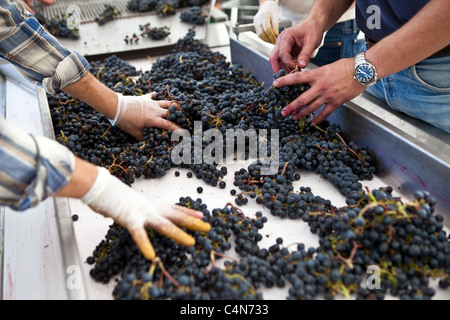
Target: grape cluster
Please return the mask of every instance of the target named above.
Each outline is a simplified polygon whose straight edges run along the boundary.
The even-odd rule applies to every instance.
[[[95,20],[99,25],[103,25],[112,20],[117,16],[121,14],[120,12],[115,6],[111,5],[105,5],[105,7],[103,11],[95,18]]]
[[[156,91],[157,98],[172,101],[167,118],[193,133],[195,121],[201,122],[203,130],[214,129],[225,135],[227,129],[278,129],[280,137],[275,146],[279,151],[279,166],[273,175],[261,175],[262,163],[258,160],[234,173],[235,203],[210,211],[201,199],[181,198],[178,204],[203,211],[204,219],[213,226],[209,233],[190,232],[197,239],[194,247],[184,247],[152,230],[148,231],[157,255],[154,261],[145,260],[126,230],[115,223],[87,261],[94,266],[90,274],[96,281],[107,282],[117,275],[122,275],[112,295],[118,299],[263,299],[260,288],[289,287],[288,299],[334,298],[337,294],[354,295],[360,299],[382,299],[387,293],[405,299],[430,299],[435,293],[429,285],[429,278],[439,278],[441,288],[449,287],[449,240],[443,228],[443,217],[434,213],[435,200],[425,191],[418,192],[413,201],[406,203],[392,196],[392,188],[388,187],[370,191],[363,189],[359,180],[371,179],[375,169],[369,151],[352,142],[347,142],[338,125],[311,126],[309,119],[297,121],[281,116],[281,108],[308,89],[308,85],[295,85],[285,88],[265,88],[239,66],[230,64],[223,56],[194,39],[196,29],[191,29],[185,38],[179,40],[174,51],[153,63],[152,70],[140,73],[126,62],[114,56],[91,63],[91,72],[108,87],[125,95],[141,95]],[[171,131],[154,128],[144,128],[142,141],[138,141],[110,123],[104,116],[83,103],[61,92],[47,95],[57,140],[67,146],[78,156],[94,164],[108,168],[111,173],[129,185],[139,178],[158,178],[177,166],[190,169],[190,174],[212,186],[224,187],[223,177],[229,172],[225,166],[195,162],[196,156],[192,150],[191,162],[175,165],[172,160],[172,150],[180,142],[171,140]],[[301,243],[294,249],[285,247],[281,238],[267,248],[260,247],[261,231],[267,219],[260,211],[252,218],[246,217],[238,206],[245,205],[251,198],[278,218],[301,219],[319,238],[319,247],[306,249]],[[338,209],[328,200],[313,194],[307,185],[294,191],[293,182],[299,180],[298,167],[310,170],[329,180],[346,198],[347,206]],[[370,265],[380,268],[380,289],[374,290],[360,286]],[[227,253],[232,247],[240,258],[233,258]],[[193,134],[190,143],[194,147],[198,142]],[[246,143],[245,158],[249,158],[249,149]],[[202,141],[202,150],[208,145]],[[276,77],[287,73],[283,70]]]
[[[128,9],[132,11],[139,12],[155,12],[162,16],[173,15],[179,10],[188,7],[201,6],[210,2],[207,0],[130,0],[127,4]]]
[[[146,23],[148,24],[142,25],[140,27],[142,37],[146,36],[154,40],[158,40],[166,38],[170,33],[170,28],[166,26],[162,27],[150,27],[150,23]]]
[[[138,26],[141,32],[139,37],[136,33],[134,33],[130,36],[126,35],[124,39],[125,43],[128,44],[138,43],[140,39],[140,37],[145,37],[149,38],[153,40],[160,40],[166,38],[169,34],[170,36],[170,31],[169,27],[166,26],[162,27],[150,27],[150,23],[146,23],[148,24]]]
[[[62,38],[77,39],[79,38],[79,29],[74,27],[75,28],[69,28],[68,18],[69,19],[71,15],[66,15],[62,17],[58,16],[55,16],[50,19],[48,19],[40,13],[35,13],[35,17],[42,26],[51,34],[56,37]]]
[[[194,6],[187,10],[183,11],[180,13],[180,17],[181,21],[195,25],[201,25],[205,24],[205,23],[207,16],[200,7],[196,6]]]

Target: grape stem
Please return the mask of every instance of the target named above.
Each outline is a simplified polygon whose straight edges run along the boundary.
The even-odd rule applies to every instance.
[[[289,163],[290,162],[286,162],[284,166],[282,171],[281,176],[283,176],[287,166]]]
[[[347,264],[351,269],[353,269],[353,265],[352,261],[358,248],[362,247],[362,246],[354,242],[354,245],[351,252],[350,256],[347,258],[342,257],[339,252],[337,255],[337,258],[341,260]]]
[[[228,202],[225,206],[225,207],[228,206],[232,207],[234,210],[235,215],[237,213],[238,213],[244,217],[245,219],[245,215],[242,211],[242,210],[233,205],[232,203]]]
[[[234,261],[238,263],[240,263],[240,260],[234,258],[225,254],[218,252],[214,250],[211,250],[210,255],[210,257],[213,268],[218,268],[218,267],[215,261],[215,257],[216,255],[224,258],[227,258]]]
[[[341,136],[337,133],[335,133],[345,146],[355,155],[358,159],[363,160],[363,157],[362,157],[358,154],[352,149],[350,148]]]

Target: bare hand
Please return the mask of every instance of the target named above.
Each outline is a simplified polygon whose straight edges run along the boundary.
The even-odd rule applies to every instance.
[[[316,49],[321,45],[323,37],[323,32],[316,22],[309,20],[305,20],[304,22],[284,30],[277,38],[269,60],[273,71],[277,73],[282,69],[288,71],[296,69],[298,60],[298,67],[305,68],[309,62],[314,51]]]
[[[312,125],[317,125],[324,121],[331,113],[344,103],[352,99],[362,93],[366,88],[354,80],[353,76],[354,58],[348,58],[342,59],[333,63],[313,70],[293,73],[277,79],[273,82],[274,87],[282,87],[288,85],[309,83],[310,88],[293,101],[282,110],[282,115],[285,116],[293,115],[293,120],[298,120],[318,110],[321,106],[325,105],[319,114],[315,116],[311,122]]]

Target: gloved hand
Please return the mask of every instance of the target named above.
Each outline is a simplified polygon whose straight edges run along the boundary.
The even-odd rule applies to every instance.
[[[181,128],[178,125],[165,119],[168,113],[167,109],[171,106],[171,101],[157,101],[152,99],[156,97],[155,92],[141,96],[124,96],[118,92],[118,102],[116,114],[114,119],[110,120],[113,125],[117,125],[124,131],[134,136],[139,140],[143,139],[141,130],[145,127],[155,127],[174,131]]]
[[[154,199],[150,199],[135,191],[115,177],[111,175],[107,169],[102,167],[98,167],[98,174],[92,188],[80,199],[86,204],[95,211],[105,216],[113,219],[128,230],[133,239],[145,258],[151,260],[155,258],[155,252],[146,232],[145,227],[149,227],[185,246],[191,246],[195,244],[194,238],[182,230],[177,225],[196,231],[206,232],[210,230],[210,225],[201,220],[202,212],[179,206],[160,203]]]
[[[254,17],[254,24],[257,35],[263,40],[270,43],[274,44],[279,33],[279,5],[274,1],[270,0],[261,4],[257,13]]]

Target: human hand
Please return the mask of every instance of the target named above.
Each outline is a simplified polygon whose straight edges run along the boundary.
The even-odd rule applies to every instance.
[[[335,110],[344,103],[352,99],[362,93],[365,89],[365,87],[353,79],[354,58],[348,58],[339,60],[331,64],[312,70],[292,73],[277,79],[273,82],[274,87],[282,87],[288,85],[308,83],[311,87],[303,93],[288,105],[281,112],[283,116],[287,116],[292,115],[293,120],[298,120],[318,110],[321,106],[325,105],[321,112],[312,119],[311,124],[318,125],[323,121]]]
[[[135,191],[115,177],[111,175],[106,168],[98,167],[98,173],[94,183],[90,190],[80,199],[86,204],[95,211],[105,216],[111,218],[127,229],[139,249],[145,258],[151,260],[155,258],[155,252],[145,229],[147,226],[185,246],[193,246],[195,243],[195,239],[182,230],[179,226],[195,231],[206,232],[210,231],[210,225],[201,220],[203,213],[195,210],[175,205],[168,205],[146,197]]]
[[[168,109],[171,105],[171,101],[158,101],[151,99],[156,97],[156,93],[153,93],[141,96],[124,96],[118,92],[118,104],[115,117],[112,121],[113,124],[117,124],[121,129],[137,138],[138,140],[142,140],[142,129],[145,127],[155,127],[163,129],[175,131],[180,128],[178,125],[165,119],[168,114]]]
[[[256,32],[259,37],[263,40],[270,43],[274,44],[279,33],[279,6],[275,1],[269,0],[262,3],[258,11],[253,20]]]
[[[324,36],[324,32],[319,24],[313,20],[308,19],[281,32],[277,38],[269,60],[273,71],[277,73],[282,69],[289,71],[298,68],[305,68],[312,57],[314,57],[317,50],[323,43]]]

